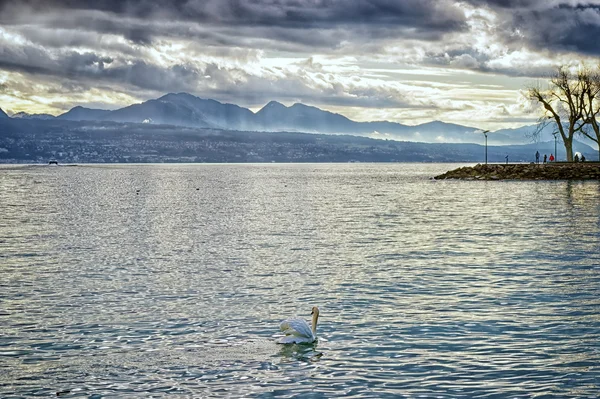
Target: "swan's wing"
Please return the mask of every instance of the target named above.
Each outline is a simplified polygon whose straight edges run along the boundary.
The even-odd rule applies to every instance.
[[[286,320],[280,324],[280,328],[283,333],[287,336],[292,336],[309,338],[313,338],[312,330],[307,322],[304,319],[298,318]]]

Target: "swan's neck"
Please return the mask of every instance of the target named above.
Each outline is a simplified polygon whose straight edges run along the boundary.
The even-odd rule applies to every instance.
[[[312,317],[312,330],[313,336],[317,337],[316,336],[316,330],[318,318],[318,313],[314,313]]]

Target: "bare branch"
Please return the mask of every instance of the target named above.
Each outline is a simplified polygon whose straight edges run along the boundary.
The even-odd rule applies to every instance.
[[[589,108],[592,103],[599,107],[600,101],[595,101],[596,96],[600,91],[600,77],[598,81],[598,87],[593,86],[591,79],[592,75],[588,69],[581,67],[574,75],[568,67],[563,65],[550,78],[550,88],[544,92],[537,87],[529,87],[527,97],[540,103],[544,110],[544,114],[540,119],[538,126],[532,134],[533,139],[539,137],[543,129],[553,120],[557,132],[559,132],[563,140],[569,161],[573,159],[572,145],[574,134],[580,132],[585,135],[588,133],[584,126],[592,123],[592,114],[594,120],[600,110],[595,107]]]

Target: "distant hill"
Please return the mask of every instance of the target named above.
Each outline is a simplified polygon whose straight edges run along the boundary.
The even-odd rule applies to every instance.
[[[373,129],[378,133],[391,134],[391,138],[401,137],[406,140],[422,142],[439,143],[480,143],[482,136],[479,129],[465,126],[438,121],[434,121],[414,126],[409,126],[385,121],[383,122],[373,122],[361,123],[362,126],[368,127]]]
[[[56,117],[50,114],[43,114],[45,113],[39,114],[31,114],[24,112],[20,112],[15,114],[14,115],[13,113],[12,118],[26,119],[39,119],[46,120],[53,119]]]
[[[240,130],[255,130],[255,114],[248,109],[233,104],[221,103],[215,100],[207,99],[202,99],[186,93],[175,94],[171,93],[160,98],[157,100],[169,104],[173,104],[184,110],[189,110],[196,115],[208,126],[225,129]]]
[[[280,103],[272,101],[260,110],[255,116],[259,126],[264,130],[270,131],[277,130],[290,130],[307,132],[330,133],[356,133],[361,130],[356,127],[360,124],[351,120],[342,115],[322,110],[318,108],[297,103],[289,107],[287,107]]]
[[[112,112],[108,110],[84,108],[80,106],[76,106],[69,111],[65,113],[58,116],[57,118],[62,120],[81,121],[99,121],[103,119]]]
[[[109,113],[102,119],[111,121],[122,122],[163,124],[183,126],[206,127],[211,127],[204,120],[202,116],[195,113],[188,108],[182,107],[172,103],[158,100],[151,100],[144,103],[132,105]]]
[[[9,118],[9,117],[0,107],[0,118]]]
[[[253,120],[255,115],[250,110],[231,104],[224,104],[214,100],[205,100],[185,93],[168,94],[158,99],[144,102],[113,111],[103,117],[103,120],[122,122],[165,124],[190,127],[206,127],[239,130],[254,127]]]

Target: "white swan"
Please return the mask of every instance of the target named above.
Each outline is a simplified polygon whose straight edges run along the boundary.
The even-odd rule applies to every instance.
[[[284,321],[280,324],[280,330],[286,335],[277,341],[279,343],[284,344],[312,343],[317,340],[316,329],[319,314],[319,310],[316,306],[312,308],[312,328],[304,319],[298,318],[289,319]]]

